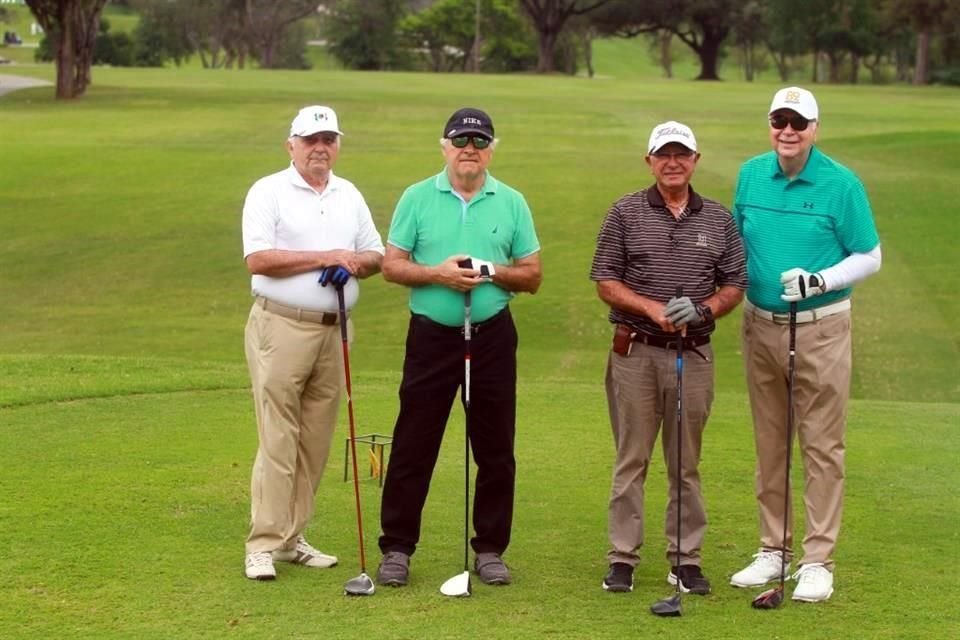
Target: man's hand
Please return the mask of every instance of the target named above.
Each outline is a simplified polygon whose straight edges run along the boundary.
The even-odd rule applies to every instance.
[[[351,276],[351,274],[347,269],[339,265],[322,268],[318,282],[324,287],[331,283],[335,288],[340,289],[346,284]]]
[[[678,328],[687,326],[692,327],[698,326],[704,322],[705,318],[698,306],[687,296],[675,297],[668,301],[664,309],[664,314],[671,324]]]
[[[795,268],[781,273],[780,281],[784,288],[784,292],[781,296],[781,299],[788,302],[794,302],[818,295],[822,294],[826,291],[826,287],[822,277],[818,274],[812,274],[800,268]]]

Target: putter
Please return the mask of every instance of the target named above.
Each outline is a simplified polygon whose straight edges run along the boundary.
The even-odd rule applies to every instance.
[[[789,512],[790,477],[792,450],[792,438],[794,422],[794,408],[793,399],[795,372],[796,334],[796,326],[797,302],[791,302],[789,309],[789,332],[787,413],[786,446],[787,457],[786,461],[784,495],[784,522],[781,551],[781,567],[779,584],[775,588],[764,591],[753,599],[751,604],[754,609],[776,609],[784,599],[788,524]]]
[[[360,575],[347,581],[344,586],[344,594],[354,596],[374,595],[375,589],[374,583],[367,573],[366,568],[364,542],[356,449],[355,443],[356,433],[352,397],[351,377],[349,365],[347,323],[343,286],[336,287],[339,309],[339,319],[342,342],[342,348],[349,420],[350,443],[353,463],[352,467],[358,532],[361,571]]]
[[[469,483],[470,456],[469,435],[470,385],[471,335],[471,293],[468,289],[464,295],[464,384],[463,388],[464,396],[465,422],[465,461],[464,476],[465,480],[464,517],[464,572],[446,580],[439,589],[443,595],[454,597],[467,597],[472,594],[468,560],[469,552]],[[464,262],[460,266],[470,268],[470,264]]]
[[[676,444],[677,448],[676,459],[676,496],[677,500],[676,533],[676,559],[677,573],[674,594],[667,598],[659,600],[650,607],[651,612],[655,615],[662,617],[678,617],[682,615],[681,600],[681,582],[679,574],[680,554],[681,509],[682,505],[681,494],[682,430],[683,339],[685,334],[685,328],[679,331],[677,337],[676,375],[677,379],[676,390],[677,399],[676,408]],[[682,297],[683,293],[682,287],[677,287],[676,292],[677,297]]]

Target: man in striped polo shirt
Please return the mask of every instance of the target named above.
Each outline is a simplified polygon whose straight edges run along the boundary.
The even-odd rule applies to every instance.
[[[786,549],[782,551],[785,514],[789,304],[798,303],[795,359],[794,425],[798,434],[805,474],[805,536],[793,599],[812,603],[828,599],[833,591],[833,554],[841,523],[844,471],[844,437],[851,368],[851,286],[880,269],[881,255],[878,236],[864,187],[853,173],[814,147],[819,125],[819,108],[813,95],[803,88],[789,87],[776,92],[769,110],[769,134],[773,150],[749,160],[741,167],[732,210],[747,249],[749,281],[743,324],[743,351],[754,426],[757,459],[756,488],[760,520],[760,549],[749,566],[732,576],[731,584],[738,587],[755,587],[780,578],[783,552],[791,560],[792,532],[787,528]]]
[[[602,583],[604,590],[618,592],[633,591],[633,574],[644,539],[644,484],[659,428],[663,428],[663,447],[669,484],[665,524],[671,585],[679,580],[682,591],[706,595],[711,587],[701,570],[701,547],[707,524],[698,470],[703,432],[713,400],[713,354],[710,341],[715,319],[727,314],[741,301],[747,282],[744,249],[729,211],[717,202],[703,198],[689,184],[700,157],[693,132],[687,126],[673,121],[656,126],[651,133],[646,160],[657,183],[644,190],[626,195],[612,205],[602,225],[591,271],[601,299],[610,306],[609,320],[616,326],[606,373],[606,390],[616,453],[608,512],[609,570]],[[682,467],[677,471],[676,343],[682,338],[684,345]],[[681,505],[677,505],[677,475],[681,476]],[[683,520],[677,532],[677,508]]]

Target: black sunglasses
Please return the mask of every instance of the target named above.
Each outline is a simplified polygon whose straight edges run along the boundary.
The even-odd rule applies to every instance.
[[[482,150],[486,148],[491,144],[491,140],[478,136],[461,135],[450,139],[452,145],[457,148],[464,148],[472,141],[474,148],[478,150]]]
[[[775,129],[780,130],[784,129],[788,124],[792,127],[794,131],[800,132],[806,130],[810,123],[815,121],[815,119],[808,119],[798,114],[789,115],[785,114],[774,114],[769,117],[770,126]]]

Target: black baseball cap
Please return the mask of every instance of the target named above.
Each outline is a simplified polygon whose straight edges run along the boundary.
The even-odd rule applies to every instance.
[[[461,108],[452,114],[445,125],[443,134],[443,138],[451,138],[470,134],[479,135],[489,140],[494,140],[494,127],[491,119],[484,111],[474,108]]]

